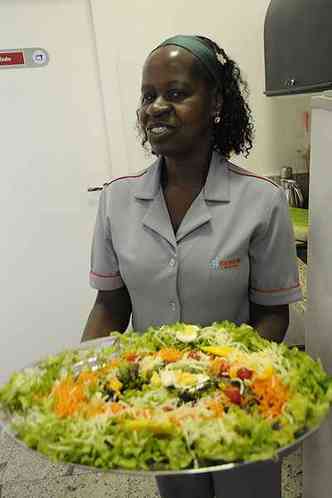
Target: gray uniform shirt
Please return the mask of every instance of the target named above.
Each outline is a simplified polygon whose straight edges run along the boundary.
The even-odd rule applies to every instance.
[[[229,320],[239,324],[249,321],[249,302],[265,305],[278,305],[290,303],[301,299],[293,231],[289,218],[287,202],[283,190],[271,181],[240,168],[214,152],[205,185],[188,210],[176,234],[172,227],[160,182],[162,160],[157,160],[142,174],[116,179],[106,186],[101,195],[92,247],[90,281],[92,287],[101,290],[111,290],[126,285],[131,298],[134,330],[142,331],[152,325],[157,326],[181,321],[205,326],[215,321]]]

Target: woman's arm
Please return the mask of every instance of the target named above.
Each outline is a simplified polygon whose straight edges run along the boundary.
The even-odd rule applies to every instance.
[[[262,337],[279,343],[284,339],[289,323],[289,308],[288,304],[267,306],[260,305],[250,302],[250,325],[258,331]]]
[[[124,332],[128,325],[130,318],[132,308],[129,293],[125,287],[121,287],[121,288],[109,291],[98,291],[97,297],[94,305],[90,313],[81,341],[83,342],[89,340],[107,336],[112,331]]]

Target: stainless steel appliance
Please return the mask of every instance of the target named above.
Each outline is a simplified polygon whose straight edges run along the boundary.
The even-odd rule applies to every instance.
[[[293,207],[302,208],[304,204],[304,198],[300,187],[297,183],[293,178],[293,173],[291,167],[283,167],[281,171],[281,177],[280,181],[281,185],[285,191],[289,206]]]

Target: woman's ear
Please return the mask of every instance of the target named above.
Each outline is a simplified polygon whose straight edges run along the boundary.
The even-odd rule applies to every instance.
[[[214,95],[215,103],[215,108],[218,113],[221,113],[222,111],[223,103],[223,99],[221,94],[219,90],[216,89],[215,96]]]
[[[217,88],[215,88],[212,100],[212,107],[211,105],[212,112],[212,116],[213,120],[216,116],[220,116],[222,112],[223,103],[223,99],[221,94],[220,91],[219,92]]]

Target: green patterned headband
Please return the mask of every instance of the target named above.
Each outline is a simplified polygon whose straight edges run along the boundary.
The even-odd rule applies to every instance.
[[[217,83],[219,86],[220,76],[219,67],[219,63],[222,65],[227,62],[221,54],[217,54],[211,49],[207,46],[196,36],[181,35],[177,35],[167,39],[158,46],[155,50],[159,48],[164,46],[173,45],[184,48],[193,54],[197,58],[198,58],[205,68]]]

